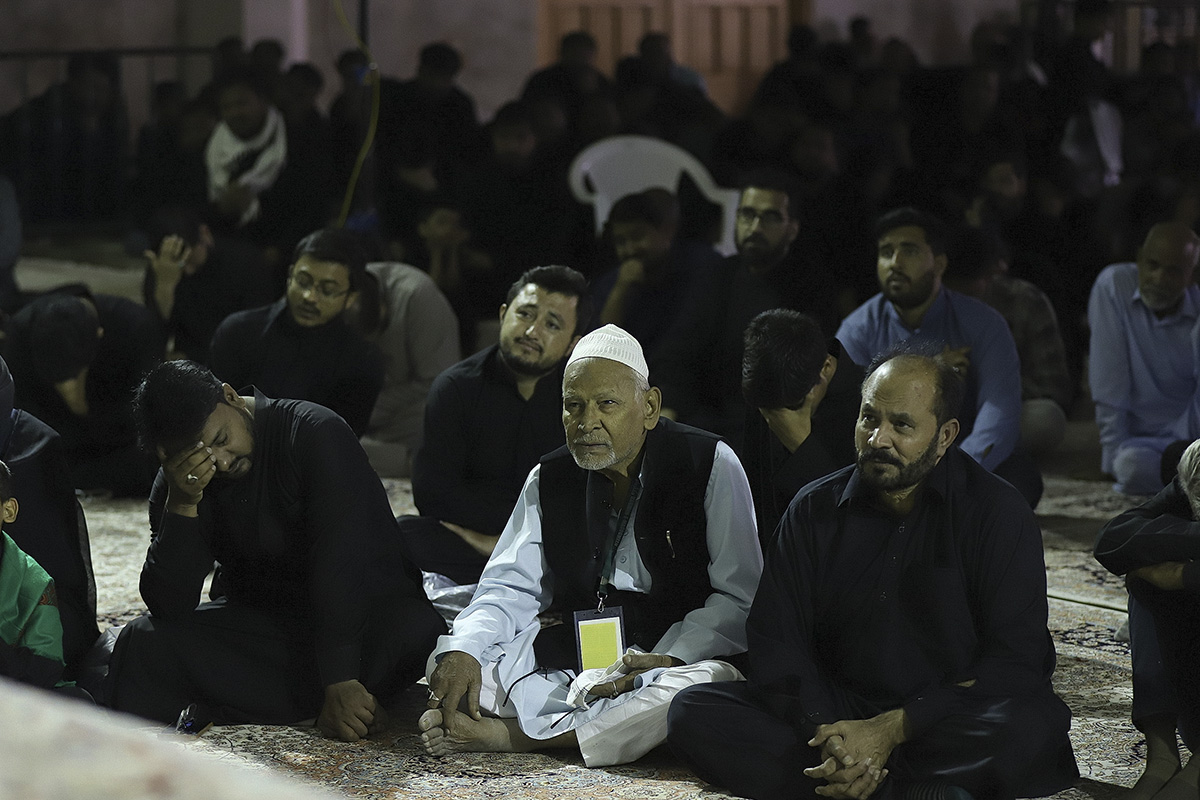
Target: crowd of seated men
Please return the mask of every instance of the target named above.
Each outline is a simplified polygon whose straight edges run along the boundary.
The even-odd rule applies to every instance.
[[[558,62],[537,72],[485,125],[456,79],[465,57],[444,42],[422,47],[412,80],[382,79],[375,155],[346,225],[334,223],[372,110],[369,64],[354,50],[336,61],[342,89],[326,115],[317,106],[321,71],[286,61],[278,42],[222,42],[210,82],[194,97],[163,83],[128,174],[118,77],[103,56],[73,58],[66,82],[3,119],[7,179],[0,178],[0,306],[6,315],[0,399],[10,398],[0,453],[0,672],[159,721],[289,723],[312,718],[326,735],[352,741],[381,729],[393,699],[424,673],[431,687],[420,735],[429,754],[575,748],[590,766],[629,762],[665,740],[704,778],[748,797],[1007,797],[1054,793],[1075,779],[1067,709],[1049,687],[1053,667],[1036,505],[1043,489],[1037,460],[1058,443],[1087,373],[1104,455],[1094,471],[1131,496],[1162,492],[1145,512],[1117,519],[1096,548],[1106,567],[1142,580],[1131,601],[1138,721],[1153,742],[1142,796],[1194,796],[1196,770],[1181,768],[1173,732],[1189,736],[1194,714],[1170,714],[1195,657],[1187,607],[1170,601],[1193,590],[1186,535],[1143,546],[1142,522],[1171,514],[1194,526],[1195,439],[1200,438],[1200,301],[1193,276],[1200,253],[1200,102],[1193,54],[1184,44],[1147,46],[1139,74],[1117,77],[1091,54],[1112,13],[1104,0],[1076,3],[1073,32],[1054,39],[986,22],[973,31],[968,66],[926,69],[900,39],[878,44],[861,17],[846,44],[798,26],[740,118],[726,118],[658,33],[605,76],[588,33],[564,36]],[[566,168],[584,146],[619,132],[658,136],[689,150],[738,195],[733,255],[716,253],[710,213],[685,187],[654,187],[616,199],[601,237],[567,189]],[[146,261],[142,303],[70,287],[31,296],[12,280],[22,215],[31,223],[123,214]],[[98,643],[84,515],[71,490],[149,497],[151,538],[140,586],[149,612]],[[421,570],[478,588],[449,631],[423,593]],[[417,514],[393,519],[380,477],[411,477]],[[53,129],[34,158],[22,137],[30,122]],[[104,179],[70,186],[100,160]]]

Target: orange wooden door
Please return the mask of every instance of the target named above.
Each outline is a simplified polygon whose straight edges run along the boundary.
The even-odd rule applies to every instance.
[[[728,113],[740,113],[767,69],[785,56],[785,38],[790,23],[789,0],[540,0],[538,14],[538,65],[545,65],[557,60],[559,39],[573,30],[587,30],[597,41],[597,66],[611,75],[619,58],[636,53],[638,40],[646,33],[656,31],[668,33],[676,60],[703,75],[713,101]]]

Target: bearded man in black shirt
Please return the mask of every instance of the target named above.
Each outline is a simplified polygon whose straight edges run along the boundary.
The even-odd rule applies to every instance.
[[[963,385],[943,357],[900,351],[879,355],[867,373],[855,436],[857,463],[809,485],[792,502],[768,548],[764,572],[747,623],[749,684],[720,683],[686,689],[672,701],[668,741],[703,778],[751,798],[879,797],[968,800],[1049,795],[1070,785],[1078,775],[1069,739],[1070,711],[1050,686],[1056,657],[1048,629],[1044,561],[1038,523],[1020,493],[955,447]]]
[[[310,402],[241,395],[199,364],[175,360],[153,370],[138,388],[135,404],[143,445],[155,452],[162,464],[150,497],[151,543],[141,577],[141,593],[151,613],[125,626],[116,645],[110,677],[114,708],[169,723],[192,703],[198,722],[288,724],[315,717],[323,734],[352,742],[373,732],[383,720],[382,704],[422,675],[426,657],[446,627],[423,593],[419,574],[399,553],[396,525],[384,489],[350,427],[334,413]],[[215,560],[220,565],[208,603],[200,603],[201,590]]]

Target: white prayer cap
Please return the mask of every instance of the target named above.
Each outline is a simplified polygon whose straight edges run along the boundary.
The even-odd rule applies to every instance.
[[[579,340],[567,362],[567,367],[581,359],[591,357],[605,358],[628,366],[643,379],[648,381],[649,370],[641,344],[630,334],[614,324],[607,324],[602,327],[587,334]]]

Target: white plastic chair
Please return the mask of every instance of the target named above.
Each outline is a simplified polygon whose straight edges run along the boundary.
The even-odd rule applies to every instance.
[[[593,205],[597,235],[602,231],[612,205],[623,196],[650,188],[663,187],[676,194],[681,175],[687,173],[704,197],[722,207],[723,221],[722,239],[715,248],[726,256],[735,253],[734,225],[740,194],[737,190],[717,186],[707,169],[690,153],[665,141],[641,135],[619,135],[605,138],[589,146],[577,155],[569,169],[569,185],[577,200]]]

